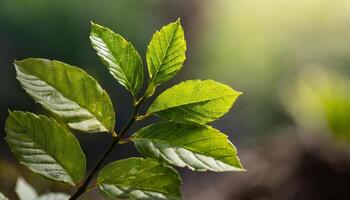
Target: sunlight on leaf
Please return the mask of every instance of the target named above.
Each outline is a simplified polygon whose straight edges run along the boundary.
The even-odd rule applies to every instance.
[[[11,150],[19,161],[26,166],[32,171],[42,175],[53,180],[69,183],[70,185],[74,185],[80,182],[84,176],[85,172],[86,164],[85,156],[80,146],[79,141],[75,138],[73,134],[66,130],[53,119],[41,115],[37,115],[27,112],[14,111],[10,113],[5,126],[6,136],[6,140]]]
[[[76,67],[57,61],[52,61],[44,59],[32,58],[21,61],[16,61],[15,65],[17,73],[17,78],[26,92],[45,108],[65,120],[71,128],[86,132],[94,132],[113,131],[115,120],[114,110],[110,99],[108,95],[92,77],[82,70]]]
[[[189,80],[172,87],[158,96],[154,101],[147,112],[149,114],[155,114],[167,119],[180,122],[194,122],[203,124],[217,119],[229,111],[234,102],[241,93],[234,90],[228,86],[211,80]]]
[[[109,29],[94,23],[92,25],[90,39],[93,47],[96,51],[102,61],[108,68],[111,74],[116,78],[118,82],[122,85],[134,95],[137,93],[142,86],[143,80],[143,69],[142,60],[140,56],[131,43],[127,41],[121,36],[115,33]]]
[[[98,176],[97,182],[101,191],[109,198],[111,198],[145,200],[177,200],[181,199],[180,188],[181,181],[179,176],[173,168],[158,163],[149,159],[137,158],[130,158],[121,160],[110,163],[101,170]]]
[[[218,172],[227,171],[244,171],[238,157],[236,149],[228,139],[226,135],[215,129],[209,126],[196,124],[184,124],[172,122],[161,122],[145,127],[138,131],[132,136],[132,140],[138,150],[143,156],[157,159],[157,160],[180,167],[187,167],[192,170],[201,171],[214,171]]]
[[[179,20],[164,26],[161,30],[156,32],[153,36],[149,44],[147,49],[146,56],[148,67],[149,74],[151,81],[156,85],[163,83],[175,76],[180,69],[181,69],[186,58],[185,52],[186,50],[186,42],[184,36],[184,32]]]

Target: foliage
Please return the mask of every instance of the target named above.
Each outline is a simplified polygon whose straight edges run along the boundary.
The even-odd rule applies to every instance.
[[[107,198],[132,199],[181,199],[180,187],[181,181],[179,174],[170,166],[187,167],[192,170],[201,171],[244,171],[237,155],[237,151],[226,135],[205,124],[215,120],[227,113],[240,93],[226,85],[210,80],[192,80],[181,83],[167,90],[157,97],[144,115],[137,113],[143,102],[153,95],[158,86],[175,76],[182,67],[185,59],[186,44],[180,20],[165,26],[154,34],[148,46],[146,56],[149,79],[143,94],[138,97],[144,83],[142,59],[132,44],[116,33],[93,22],[90,37],[92,46],[113,77],[130,92],[133,97],[134,110],[129,121],[121,131],[115,130],[115,112],[110,98],[95,79],[79,68],[57,61],[38,58],[30,58],[15,62],[17,77],[23,88],[32,98],[52,114],[52,118],[27,112],[10,111],[6,124],[6,140],[17,159],[32,171],[53,180],[78,186],[78,190],[70,198],[63,194],[49,194],[38,197],[37,193],[20,178],[16,190],[20,197],[24,195],[33,199],[76,199],[88,190],[97,186]],[[84,181],[86,166],[85,156],[71,129],[86,133],[107,132],[113,137],[110,145]],[[126,141],[132,141],[145,158],[138,157],[119,160],[106,165],[100,170],[104,161],[115,146]],[[125,138],[126,134],[136,121],[140,121],[151,115],[158,115],[166,120],[152,124]],[[91,181],[99,170],[96,184],[90,185]]]
[[[282,99],[287,109],[299,126],[313,133],[320,134],[326,134],[328,133],[335,138],[349,142],[350,140],[350,95],[348,91],[350,86],[350,80],[345,76],[332,70],[312,67],[309,67],[300,74],[295,85],[288,87],[283,91],[289,91],[281,93]]]

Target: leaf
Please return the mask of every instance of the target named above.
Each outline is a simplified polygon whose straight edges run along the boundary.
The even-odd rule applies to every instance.
[[[42,195],[36,200],[67,200],[71,197],[67,195],[68,194],[60,193],[49,193],[47,194]]]
[[[129,199],[144,200],[176,200],[181,199],[180,188],[181,181],[179,176],[173,168],[160,164],[159,163],[148,159],[138,158],[130,158],[122,160],[116,161],[109,164],[102,169],[98,175],[97,182],[101,191],[109,198]]]
[[[180,23],[180,18],[177,21],[164,26],[161,30],[156,32],[153,36],[147,48],[146,57],[150,79],[156,85],[163,83],[175,76],[180,69],[181,69],[186,58],[185,52],[186,50],[186,42],[184,36],[184,32],[182,27]]]
[[[0,200],[9,200],[9,199],[0,192]]]
[[[207,170],[219,172],[226,171],[244,171],[238,157],[236,149],[228,139],[226,135],[211,127],[204,125],[190,123],[184,124],[173,122],[160,122],[141,129],[132,136],[132,140],[138,150],[143,156],[156,159],[179,167],[187,167],[192,170],[201,171],[207,171]]]
[[[127,41],[121,36],[115,33],[109,29],[94,23],[92,23],[92,27],[90,37],[91,42],[93,47],[96,51],[102,61],[108,68],[111,74],[116,78],[118,82],[122,85],[134,95],[137,93],[142,86],[143,80],[143,69],[142,60],[140,56],[131,43]]]
[[[234,90],[228,86],[211,80],[190,80],[181,83],[165,91],[156,98],[147,112],[149,114],[155,114],[167,119],[180,122],[193,122],[202,124],[216,120],[227,112],[232,106],[234,102],[241,93]]]
[[[10,112],[5,125],[6,136],[6,140],[11,150],[19,161],[34,172],[42,175],[53,180],[69,183],[70,185],[74,185],[80,182],[84,176],[85,172],[86,164],[85,156],[77,139],[67,130],[57,123],[54,119],[26,112],[14,111],[15,112]]]
[[[38,196],[38,195],[35,189],[29,184],[21,177],[17,179],[16,188],[15,186],[15,191],[18,196],[19,199],[22,200],[36,200]]]
[[[17,78],[20,82],[22,86],[30,96],[48,110],[65,120],[71,128],[86,132],[94,132],[113,131],[115,120],[114,110],[110,99],[108,95],[99,85],[96,80],[80,69],[58,61],[52,61],[44,59],[32,58],[21,61],[16,61],[15,65],[17,73]]]

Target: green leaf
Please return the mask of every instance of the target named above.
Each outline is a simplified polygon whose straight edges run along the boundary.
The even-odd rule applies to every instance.
[[[62,193],[49,193],[47,194],[42,195],[37,199],[35,200],[67,200],[71,197],[66,194]]]
[[[14,111],[15,112],[10,112],[5,125],[6,136],[6,140],[9,145],[11,150],[19,161],[34,172],[42,175],[53,180],[65,182],[74,185],[80,182],[84,176],[85,172],[86,164],[85,156],[78,141],[74,136],[74,135],[64,128],[53,119],[47,117],[26,112]]]
[[[0,200],[9,200],[9,199],[0,192]]]
[[[125,40],[123,37],[109,29],[94,23],[92,23],[92,26],[90,38],[93,47],[102,61],[108,68],[111,74],[116,78],[118,82],[122,85],[134,95],[137,93],[142,86],[143,80],[143,69],[142,60],[140,56],[131,43]]]
[[[184,36],[184,32],[179,19],[177,21],[164,26],[161,30],[156,32],[153,36],[147,48],[146,57],[150,79],[156,85],[163,83],[175,76],[180,69],[181,69],[186,58],[185,52],[186,50],[186,42]]]
[[[17,78],[28,94],[45,108],[65,120],[71,128],[86,132],[92,132],[113,131],[115,122],[115,116],[113,106],[108,95],[99,85],[96,80],[80,69],[58,61],[52,61],[44,59],[31,58],[21,61],[16,61],[15,65],[17,73]]]
[[[132,140],[138,150],[143,156],[156,159],[179,167],[187,167],[192,170],[201,171],[207,171],[207,170],[219,172],[226,171],[244,171],[238,157],[236,149],[228,139],[226,135],[215,129],[209,126],[190,123],[184,124],[173,122],[160,122],[141,129],[132,136]]]
[[[241,93],[234,90],[228,86],[211,80],[188,80],[190,81],[183,82],[165,91],[157,97],[148,110],[146,114],[155,114],[167,119],[180,122],[194,122],[202,124],[213,121],[225,114],[232,106],[234,102]]]
[[[129,158],[122,160],[116,161],[105,166],[100,172],[98,176],[97,181],[100,189],[107,197],[111,198],[145,200],[176,200],[181,199],[180,188],[181,181],[179,176],[173,168],[161,164],[152,160],[140,158]]]
[[[15,191],[17,195],[20,200],[36,200],[38,196],[38,195],[35,189],[29,184],[21,177],[19,179],[18,177],[16,184]]]

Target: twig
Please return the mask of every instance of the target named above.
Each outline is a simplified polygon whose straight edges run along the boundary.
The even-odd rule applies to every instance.
[[[109,155],[122,138],[125,133],[133,126],[136,120],[138,111],[139,108],[146,98],[142,97],[138,100],[140,101],[135,101],[134,105],[134,109],[132,117],[129,120],[127,124],[121,131],[118,135],[112,133],[112,136],[114,136],[112,141],[101,157],[95,165],[93,169],[89,174],[83,183],[79,186],[77,190],[69,200],[75,200],[88,190],[88,187],[91,181],[105,160]]]

